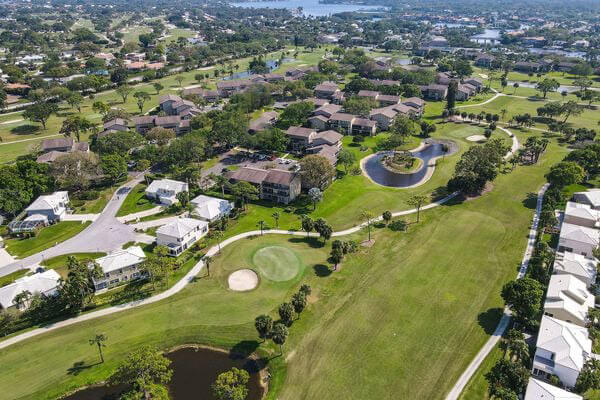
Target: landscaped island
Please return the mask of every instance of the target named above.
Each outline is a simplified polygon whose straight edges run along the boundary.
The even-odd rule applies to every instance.
[[[409,152],[394,152],[391,154],[385,155],[382,160],[382,165],[387,169],[394,173],[405,174],[412,173],[419,170],[423,165],[423,160],[419,158],[415,157]]]

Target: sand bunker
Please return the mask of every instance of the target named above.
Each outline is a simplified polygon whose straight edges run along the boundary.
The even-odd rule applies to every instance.
[[[486,137],[482,135],[472,135],[466,138],[469,141],[474,142],[478,142],[485,141],[486,139]]]
[[[230,289],[236,291],[248,291],[254,289],[258,284],[258,278],[257,274],[253,271],[249,269],[241,269],[230,274],[228,278],[228,284]]]

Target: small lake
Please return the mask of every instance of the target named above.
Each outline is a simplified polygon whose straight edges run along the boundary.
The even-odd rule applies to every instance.
[[[405,174],[392,172],[383,166],[382,160],[385,156],[393,153],[393,151],[385,151],[377,153],[367,159],[363,165],[365,173],[375,182],[381,185],[390,187],[403,188],[410,187],[419,183],[425,178],[429,169],[434,167],[429,165],[431,160],[444,155],[450,155],[456,151],[456,145],[453,143],[443,143],[435,141],[431,141],[421,150],[416,152],[412,152],[413,156],[423,161],[423,166],[418,170],[412,173]],[[448,152],[444,152],[444,144],[448,147]]]
[[[537,82],[530,82],[510,81],[511,80],[507,81],[507,87],[506,91],[510,94],[510,88],[512,88],[515,82],[519,84],[519,87],[530,88],[531,88],[535,89],[537,85]],[[579,90],[579,88],[574,86],[566,85],[560,85],[556,92],[560,93],[564,91],[568,93],[574,92]]]
[[[253,73],[247,69],[246,71],[237,72],[223,78],[221,79],[225,80],[230,80],[243,79],[249,77]],[[265,60],[266,65],[270,72],[278,68],[280,64],[279,60]],[[281,60],[281,64],[290,63],[296,60],[293,58],[286,58]]]
[[[557,49],[530,48],[527,48],[528,52],[532,54],[539,54],[543,55],[550,54],[554,54],[563,56],[567,57],[578,58],[585,58],[586,53],[581,51],[568,51]]]
[[[260,383],[260,374],[256,361],[246,358],[230,356],[229,353],[210,349],[186,347],[172,352],[165,355],[172,361],[171,366],[174,372],[171,381],[168,386],[172,400],[214,400],[212,393],[211,386],[215,381],[218,375],[234,367],[246,369],[250,374],[250,379],[248,384],[249,392],[246,400],[259,400],[263,397],[264,391]],[[96,386],[78,391],[62,400],[118,400],[120,392],[125,391],[125,387]]]
[[[384,9],[387,7],[379,6],[374,6],[355,4],[324,4],[319,2],[319,0],[282,0],[280,1],[253,1],[230,3],[233,6],[247,8],[282,8],[294,11],[301,7],[303,16],[310,16],[314,17],[327,16],[338,13],[360,11],[374,11]]]

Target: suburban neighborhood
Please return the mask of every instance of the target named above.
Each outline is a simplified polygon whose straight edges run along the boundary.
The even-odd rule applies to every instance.
[[[275,400],[279,399],[600,400],[600,142],[600,5],[597,0],[505,2],[496,0],[394,1],[387,0],[278,2],[197,0],[166,2],[0,0],[0,333],[0,399]]]

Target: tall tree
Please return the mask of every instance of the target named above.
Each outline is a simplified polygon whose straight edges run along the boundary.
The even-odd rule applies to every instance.
[[[309,188],[308,195],[310,199],[313,204],[313,210],[316,210],[316,204],[322,200],[323,196],[323,194],[319,188],[315,187],[314,187],[310,189]]]
[[[503,286],[501,295],[507,305],[514,313],[518,321],[527,325],[536,319],[541,309],[544,292],[542,285],[537,281],[527,277],[509,282]]]
[[[140,111],[140,113],[143,113],[143,109],[145,102],[151,99],[150,95],[146,92],[142,91],[138,91],[133,94],[134,99],[135,98],[136,98],[136,102],[138,107]]]
[[[23,117],[33,122],[37,122],[41,123],[44,130],[46,130],[46,125],[48,120],[52,114],[56,113],[58,109],[56,104],[47,102],[38,102],[28,107],[23,113]]]
[[[417,220],[416,222],[418,223],[420,219],[420,212],[421,206],[425,203],[427,199],[426,196],[422,195],[413,195],[407,199],[407,204],[410,206],[414,207],[417,211]]]
[[[127,84],[122,84],[122,85],[116,88],[115,91],[122,98],[122,102],[125,103],[126,102],[129,95],[134,89],[130,86]]]
[[[294,309],[291,303],[285,302],[279,306],[278,311],[281,321],[287,326],[291,326],[294,318]]]
[[[119,365],[117,369],[109,379],[109,383],[115,385],[120,384],[132,386],[138,392],[145,396],[141,398],[150,398],[146,395],[153,384],[166,385],[171,379],[173,371],[170,367],[171,361],[153,347],[147,346],[143,346],[138,349],[128,354],[125,360]]]
[[[256,317],[255,322],[255,327],[258,333],[259,338],[264,340],[269,337],[273,328],[273,321],[271,317],[263,314]]]
[[[272,333],[271,334],[271,338],[275,344],[279,345],[280,349],[280,355],[282,355],[283,354],[282,349],[283,343],[284,345],[286,341],[288,336],[288,330],[286,326],[282,323],[276,323],[273,327]]]
[[[367,210],[363,210],[360,215],[361,220],[363,220],[366,222],[368,231],[368,241],[371,241],[371,222],[374,217],[374,215],[371,211]]]
[[[79,140],[80,142],[81,134],[93,129],[94,124],[85,118],[79,115],[71,115],[66,118],[63,122],[60,131],[60,133],[67,137],[75,136],[78,142]]]
[[[107,346],[104,342],[108,341],[107,340],[107,336],[104,334],[96,334],[93,338],[89,340],[89,344],[92,345],[96,345],[98,349],[99,354],[101,361],[101,363],[104,363],[104,358],[102,348]]]
[[[249,374],[246,370],[233,367],[231,370],[222,373],[218,375],[217,379],[212,386],[213,395],[218,400],[242,400],[246,399],[248,392],[247,384],[249,380]]]

